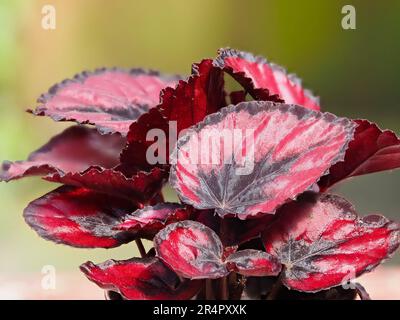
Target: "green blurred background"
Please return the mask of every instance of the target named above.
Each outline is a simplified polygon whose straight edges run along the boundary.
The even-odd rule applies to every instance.
[[[189,73],[191,63],[206,57],[213,57],[219,47],[229,46],[264,55],[274,62],[281,64],[304,79],[304,84],[319,95],[324,109],[344,116],[367,118],[378,123],[382,127],[400,132],[400,103],[399,77],[400,65],[400,1],[281,1],[220,1],[210,0],[194,1],[172,0],[156,1],[100,0],[72,0],[56,1],[0,0],[0,160],[25,159],[29,152],[44,144],[50,137],[70,124],[55,123],[45,118],[34,118],[23,110],[35,105],[36,98],[53,84],[82,70],[103,66],[144,67],[171,73]],[[59,270],[75,270],[79,264],[89,259],[99,262],[109,258],[128,258],[137,253],[133,244],[110,250],[81,250],[53,244],[41,239],[23,223],[22,210],[28,202],[54,188],[54,184],[44,182],[35,177],[8,184],[0,183],[0,276],[15,273],[39,273],[43,265],[53,265]],[[390,172],[358,178],[345,183],[336,190],[354,202],[360,213],[380,212],[390,217],[400,219],[399,202],[400,172]],[[357,30],[343,30],[341,26],[341,7],[346,4],[354,4],[357,14]],[[56,7],[56,30],[44,30],[41,26],[41,9],[47,3]]]

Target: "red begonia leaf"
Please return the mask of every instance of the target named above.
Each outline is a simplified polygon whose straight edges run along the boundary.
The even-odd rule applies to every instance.
[[[147,154],[148,148],[155,143],[156,138],[152,137],[147,138],[149,131],[153,129],[160,129],[164,134],[164,138],[156,137],[163,140],[157,143],[163,146],[163,150],[158,150],[159,154],[157,156],[160,165],[169,163],[169,159],[170,141],[173,145],[175,141],[168,138],[175,139],[181,131],[201,121],[205,116],[218,110],[225,105],[225,98],[223,72],[218,68],[214,67],[211,60],[204,60],[201,62],[192,66],[192,75],[185,81],[181,80],[175,87],[168,87],[162,91],[160,104],[139,118],[137,122],[132,124],[129,130],[128,137],[128,142],[126,147],[121,155],[121,162],[124,167],[135,167],[147,169],[156,163],[150,163]]]
[[[170,174],[170,183],[177,191],[183,202],[190,204],[199,209],[215,208],[218,214],[222,216],[235,214],[242,219],[256,216],[260,213],[273,213],[276,208],[288,200],[307,190],[335,163],[342,160],[348,143],[353,138],[354,124],[346,118],[339,118],[331,114],[309,110],[296,105],[277,104],[270,102],[253,102],[241,103],[235,106],[226,107],[219,112],[209,116],[202,122],[188,130],[178,142],[174,154]]]
[[[203,120],[206,115],[213,113],[225,106],[224,78],[221,69],[213,66],[213,61],[209,59],[205,59],[199,63],[192,66],[192,75],[185,81],[180,81],[175,88],[169,87],[163,90],[162,95],[162,101],[159,108],[164,117],[169,121],[177,121],[177,133]]]
[[[135,239],[135,234],[119,230],[114,230],[113,227],[118,224],[125,215],[136,210],[136,205],[130,201],[99,193],[87,189],[68,186],[62,186],[47,194],[31,202],[24,211],[24,217],[28,225],[32,228],[43,238],[58,243],[64,244],[75,247],[88,248],[108,248],[115,247]]]
[[[165,203],[160,203],[153,206],[147,206],[142,209],[138,209],[133,213],[128,215],[117,225],[113,228],[120,230],[124,230],[134,232],[138,234],[143,238],[152,239],[156,233],[162,229],[167,225],[172,223],[189,219],[191,213],[191,209],[185,206],[175,203],[163,202]]]
[[[91,262],[84,263],[80,268],[90,281],[94,282],[101,288],[118,292],[126,299],[135,300],[186,300],[190,299],[197,294],[201,287],[203,281],[197,280],[192,281],[188,280],[181,281],[177,275],[163,264],[159,259],[155,258],[134,258],[122,261],[110,260],[97,265]]]
[[[79,173],[68,173],[64,174],[56,173],[45,177],[46,180],[86,188],[100,192],[142,202],[146,202],[160,191],[167,177],[165,171],[159,168],[152,168],[149,172],[141,171],[136,172],[133,176],[127,177],[122,173],[113,169],[107,169],[99,167],[91,167],[88,169]]]
[[[341,180],[351,177],[387,170],[400,168],[400,140],[395,133],[389,130],[382,131],[377,125],[366,120],[354,120],[358,125],[354,134],[354,138],[350,143],[345,155],[344,161],[336,164],[330,169],[329,174],[321,178],[319,182],[320,190],[325,190]]]
[[[245,276],[273,276],[278,275],[281,270],[282,265],[275,256],[262,251],[251,249],[247,249],[238,251],[230,255],[225,261],[227,265],[228,270],[236,272]]]
[[[146,71],[139,69],[126,70],[114,68],[110,69],[104,68],[91,72],[84,72],[53,86],[48,93],[42,95],[38,100],[39,105],[34,111],[28,110],[34,114],[48,116],[57,121],[74,121],[78,123],[95,125],[101,133],[117,132],[126,135],[130,125],[134,121],[142,114],[158,104],[160,91],[167,86],[174,86],[180,77],[174,76],[163,76],[154,71]]]
[[[186,221],[170,224],[158,233],[154,239],[154,244],[158,257],[162,259],[167,265],[179,275],[185,278],[195,279],[208,278],[219,278],[229,274],[222,260],[223,252],[222,243],[215,232],[201,223],[187,220]]]
[[[309,90],[303,88],[300,79],[292,74],[288,74],[285,69],[275,64],[267,62],[264,57],[254,56],[250,53],[238,51],[233,49],[228,48],[219,50],[219,55],[213,64],[222,68],[234,77],[255,99],[262,100],[272,100],[277,101],[280,99],[289,104],[295,104],[300,105],[309,109],[320,110],[319,99],[312,94]]]
[[[147,153],[148,148],[155,143],[152,138],[146,138],[151,129],[159,129],[166,134],[159,143],[165,147],[165,152],[160,152],[159,156],[161,164],[166,164],[168,161],[169,151],[169,140],[167,139],[169,132],[168,122],[162,115],[158,108],[152,108],[149,112],[142,115],[136,122],[131,125],[127,138],[127,144],[121,154],[121,165],[124,170],[131,168],[143,169],[147,170],[157,163],[149,163]]]
[[[301,291],[313,292],[339,285],[366,272],[370,271],[391,255],[398,248],[400,241],[400,226],[382,216],[375,215],[359,218],[351,204],[338,196],[327,194],[306,193],[301,198],[282,207],[277,214],[276,219],[265,231],[263,235],[263,240],[266,252],[278,257],[279,261],[284,265],[283,283],[289,288]]]
[[[68,172],[79,172],[87,169],[94,164],[106,168],[111,168],[119,163],[119,154],[124,146],[125,140],[118,135],[100,135],[96,130],[87,128],[80,126],[73,126],[53,138],[45,145],[31,154],[26,161],[8,162],[3,163],[3,169],[0,175],[0,179],[6,181],[13,180],[32,175],[44,175],[57,173],[62,175]]]

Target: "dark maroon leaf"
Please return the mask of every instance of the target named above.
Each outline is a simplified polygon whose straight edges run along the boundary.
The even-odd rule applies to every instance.
[[[281,264],[276,257],[262,251],[250,249],[238,251],[230,255],[225,261],[227,265],[228,270],[232,271],[237,272],[245,276],[274,276],[279,274],[281,270]]]
[[[222,260],[223,252],[223,247],[220,240],[214,231],[202,224],[194,221],[184,221],[168,225],[155,236],[154,241],[154,245],[158,257],[162,259],[167,265],[179,275],[185,278],[194,279],[209,278],[213,279],[222,277],[229,274]]]
[[[125,216],[121,223],[114,227],[115,229],[128,231],[137,233],[142,237],[149,239],[153,238],[155,234],[167,225],[172,223],[189,219],[191,211],[191,209],[185,206],[175,203],[164,202],[157,204],[154,206],[148,206],[137,210],[133,213]]]
[[[112,290],[121,294],[125,299],[136,300],[186,300],[190,299],[197,294],[201,287],[202,281],[198,280],[191,281],[189,280],[181,281],[175,273],[169,269],[157,258],[131,258],[133,259],[123,261],[109,260],[103,263],[96,265],[91,262],[84,263],[80,268],[83,273],[87,276],[89,280],[95,283],[100,287],[107,290]]]
[[[169,163],[170,147],[170,142],[175,143],[170,137],[175,139],[181,131],[201,121],[205,116],[218,110],[225,105],[225,98],[223,72],[218,68],[213,67],[212,60],[204,60],[198,64],[194,64],[192,68],[192,75],[185,81],[180,81],[175,88],[169,87],[163,90],[160,105],[153,109],[139,118],[137,122],[132,124],[129,130],[128,137],[128,143],[121,156],[121,162],[124,167],[135,167],[147,169],[156,163],[149,163],[148,158],[146,154],[151,146],[155,143],[163,146],[163,150],[158,150],[157,156],[160,165]],[[164,134],[160,141],[153,137],[147,137],[148,133],[153,129],[160,129]]]
[[[222,242],[224,246],[230,246],[241,245],[247,242],[256,238],[260,237],[261,233],[267,228],[274,216],[272,215],[265,215],[261,217],[254,219],[242,220],[235,218],[225,218],[221,219],[220,233],[220,237]]]
[[[79,172],[87,169],[94,164],[106,168],[111,168],[118,164],[119,161],[118,156],[123,147],[125,140],[118,135],[107,135],[103,136],[97,133],[95,129],[90,129],[80,126],[73,126],[53,138],[45,145],[31,154],[26,161],[8,162],[3,163],[3,170],[0,175],[1,180],[8,181],[32,175],[39,175],[56,174],[63,175],[68,172]]]
[[[312,94],[309,90],[303,88],[301,84],[301,80],[293,74],[288,74],[285,69],[275,64],[267,62],[264,57],[254,56],[250,53],[229,49],[219,49],[219,55],[213,64],[222,68],[235,78],[255,99],[262,100],[268,100],[279,101],[279,99],[288,104],[295,104],[300,105],[309,109],[320,110],[319,99]]]
[[[353,137],[354,125],[349,119],[336,117],[332,114],[313,111],[294,105],[276,104],[269,102],[245,102],[235,106],[226,107],[219,112],[207,117],[204,121],[193,127],[179,140],[173,158],[170,176],[170,183],[177,191],[182,201],[200,209],[214,209],[222,216],[235,214],[242,219],[256,216],[262,213],[273,213],[276,208],[309,188],[335,163],[342,160],[348,143]]]
[[[78,123],[95,125],[101,133],[117,132],[126,135],[130,125],[134,121],[142,114],[158,104],[160,91],[167,86],[174,86],[180,77],[174,76],[163,76],[154,71],[146,71],[139,69],[124,70],[115,68],[109,69],[103,68],[92,72],[84,72],[75,76],[72,80],[68,79],[50,88],[49,92],[43,95],[38,99],[39,105],[34,111],[28,110],[36,115],[46,115],[57,121],[74,121]]]
[[[308,193],[301,198],[282,207],[277,214],[277,218],[264,233],[263,240],[267,252],[277,257],[284,266],[283,282],[288,288],[300,291],[314,292],[336,286],[371,270],[393,254],[400,244],[400,228],[399,224],[392,222],[381,216],[375,215],[359,218],[351,204],[342,198],[333,195]]]
[[[147,170],[157,164],[155,163],[149,163],[147,155],[147,151],[155,142],[154,140],[165,148],[163,153],[160,149],[160,154],[158,154],[161,164],[165,164],[168,163],[169,151],[169,138],[168,140],[169,130],[168,121],[163,117],[158,108],[153,108],[147,113],[142,115],[136,122],[131,125],[127,138],[127,145],[122,152],[121,157],[121,161],[123,170],[128,170],[131,168],[138,168]],[[159,129],[166,134],[161,141],[148,137],[147,134],[153,129]]]
[[[177,132],[179,133],[183,130],[201,121],[207,115],[215,112],[225,105],[225,98],[223,73],[220,69],[213,66],[212,60],[206,59],[192,66],[192,75],[185,81],[180,81],[175,88],[169,87],[163,90],[162,95],[162,102],[159,107],[160,111],[168,121],[177,121]]]
[[[351,177],[387,170],[400,168],[400,141],[394,132],[387,130],[382,131],[377,125],[366,120],[355,120],[358,126],[356,129],[353,141],[351,141],[345,155],[344,161],[336,164],[330,169],[329,174],[321,178],[319,183],[321,190],[325,190],[341,180]]]
[[[24,217],[29,226],[35,230],[41,237],[54,242],[76,247],[87,248],[108,248],[115,247],[127,242],[131,241],[135,238],[135,234],[123,231],[112,229],[121,221],[122,217],[138,208],[130,201],[94,192],[90,190],[68,186],[62,186],[30,203],[24,211]]]
[[[246,101],[246,92],[242,90],[238,91],[234,91],[229,94],[230,99],[230,103],[233,104],[238,104],[238,103]]]
[[[99,167],[92,167],[81,173],[68,173],[64,174],[56,173],[45,177],[46,180],[91,189],[100,192],[142,202],[146,202],[161,190],[163,184],[167,178],[165,171],[159,168],[154,168],[149,172],[139,171],[130,177],[127,177],[122,173],[113,169],[106,169]]]

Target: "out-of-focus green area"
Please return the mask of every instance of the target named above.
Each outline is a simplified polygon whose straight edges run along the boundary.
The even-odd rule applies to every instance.
[[[1,0],[0,5],[0,160],[24,159],[27,155],[69,124],[53,122],[45,118],[36,118],[24,112],[25,108],[35,106],[35,99],[53,84],[82,70],[103,66],[142,67],[157,69],[172,73],[189,73],[191,63],[206,57],[213,57],[219,47],[229,46],[260,54],[298,74],[307,86],[320,96],[324,109],[341,115],[369,119],[398,132],[400,128],[400,92],[399,88],[400,56],[400,1],[351,1],[357,11],[357,30],[343,30],[341,26],[341,8],[349,1],[293,1],[289,0],[263,1],[208,0],[196,1],[170,0],[159,1],[105,0],[32,1],[22,0]],[[62,270],[75,268],[81,263],[89,259],[100,261],[110,258],[128,258],[137,253],[134,244],[111,250],[81,250],[53,244],[41,239],[23,223],[22,210],[28,202],[54,188],[54,184],[43,182],[38,178],[30,178],[0,186],[0,273],[21,272],[39,272],[43,265],[51,264]],[[360,213],[379,212],[400,220],[399,200],[400,172],[393,172],[362,177],[348,182],[337,190],[355,203]],[[56,30],[44,30],[41,26],[41,9],[47,3],[56,7]]]

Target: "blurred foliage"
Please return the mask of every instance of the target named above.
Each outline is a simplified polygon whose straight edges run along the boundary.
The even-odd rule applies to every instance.
[[[191,63],[206,57],[213,57],[219,47],[229,46],[263,55],[297,73],[316,94],[320,95],[324,109],[341,115],[371,119],[384,127],[400,130],[399,109],[400,94],[398,76],[400,65],[400,1],[352,0],[357,12],[357,30],[343,30],[341,26],[341,8],[349,1],[302,1],[282,0],[268,1],[210,0],[194,1],[172,0],[157,1],[101,0],[45,0],[1,0],[0,8],[0,159],[24,159],[27,155],[69,124],[54,123],[49,119],[33,117],[23,112],[27,107],[34,107],[36,98],[53,84],[82,70],[103,66],[144,67],[171,73],[189,73]],[[52,244],[41,239],[24,224],[21,213],[27,203],[56,186],[36,178],[7,184],[0,184],[0,273],[15,272],[40,272],[42,265],[51,264],[60,269],[73,269],[88,259],[99,261],[109,258],[128,258],[137,253],[134,244],[111,250],[80,250]],[[400,173],[394,172],[362,177],[343,184],[338,191],[354,202],[361,213],[380,212],[391,217],[400,217],[397,200]],[[44,30],[41,26],[41,7],[46,4],[54,4],[57,14],[57,30]]]

